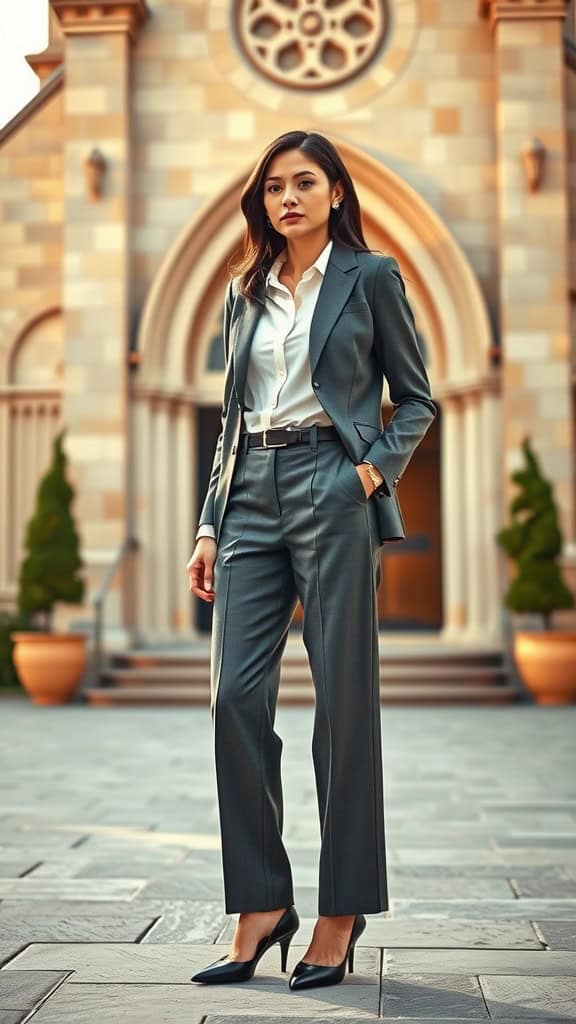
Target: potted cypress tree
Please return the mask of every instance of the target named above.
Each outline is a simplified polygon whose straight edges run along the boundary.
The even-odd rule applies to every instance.
[[[83,634],[53,633],[53,610],[57,600],[74,604],[83,601],[85,585],[79,573],[83,565],[79,550],[79,539],[71,509],[74,491],[66,479],[67,460],[63,448],[64,429],[54,440],[51,465],[38,485],[35,510],[27,526],[25,541],[26,553],[19,570],[18,612],[30,622],[26,630],[10,633],[14,642],[13,659],[20,681],[36,704],[57,704],[66,702],[73,694],[85,668],[87,658],[86,638]]]
[[[497,541],[515,565],[516,571],[504,596],[505,605],[514,612],[540,614],[544,628],[539,631],[514,631],[514,653],[519,672],[526,686],[539,704],[561,704],[571,702],[576,696],[576,631],[551,629],[553,612],[574,608],[574,596],[564,582],[558,562],[563,543],[552,486],[543,476],[528,436],[521,442],[526,464],[511,475],[520,490],[509,504],[510,523],[496,534]]]

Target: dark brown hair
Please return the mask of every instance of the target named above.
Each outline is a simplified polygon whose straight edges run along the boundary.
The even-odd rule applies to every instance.
[[[340,179],[344,189],[343,201],[338,209],[330,208],[328,231],[330,238],[350,248],[363,251],[374,252],[367,245],[363,235],[359,203],[352,179],[336,147],[326,137],[315,131],[294,130],[284,133],[269,143],[258,161],[243,190],[240,204],[247,223],[243,240],[243,250],[240,257],[227,268],[232,276],[240,275],[238,290],[241,295],[253,300],[259,300],[258,289],[264,284],[267,273],[278,254],[286,245],[286,239],[267,223],[263,192],[268,167],[274,157],[281,152],[296,148],[310,156],[324,172],[332,187]]]

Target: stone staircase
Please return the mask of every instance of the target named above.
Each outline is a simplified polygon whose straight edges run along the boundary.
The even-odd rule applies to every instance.
[[[499,649],[452,647],[439,643],[391,643],[385,635],[380,644],[381,704],[502,704],[524,699],[526,693],[511,675]],[[209,665],[209,642],[185,649],[155,650],[143,649],[111,654],[99,684],[82,691],[85,702],[99,706],[190,705],[210,706]],[[288,641],[283,657],[278,703],[284,705],[314,705],[314,691],[306,651],[300,638]]]

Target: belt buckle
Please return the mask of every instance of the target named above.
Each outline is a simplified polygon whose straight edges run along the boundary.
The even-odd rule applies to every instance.
[[[288,442],[280,442],[275,444],[273,443],[267,443],[266,437],[268,430],[273,429],[278,429],[276,428],[263,428],[263,448],[275,448],[284,447],[288,446]]]

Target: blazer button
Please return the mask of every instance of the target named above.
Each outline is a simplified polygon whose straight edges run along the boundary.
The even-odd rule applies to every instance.
[[[393,483],[395,487],[398,484],[400,477],[395,477]]]
[[[236,445],[233,445],[232,450],[233,455],[235,452],[236,454]]]
[[[313,386],[314,388],[318,388],[320,385],[318,381],[313,381]]]

